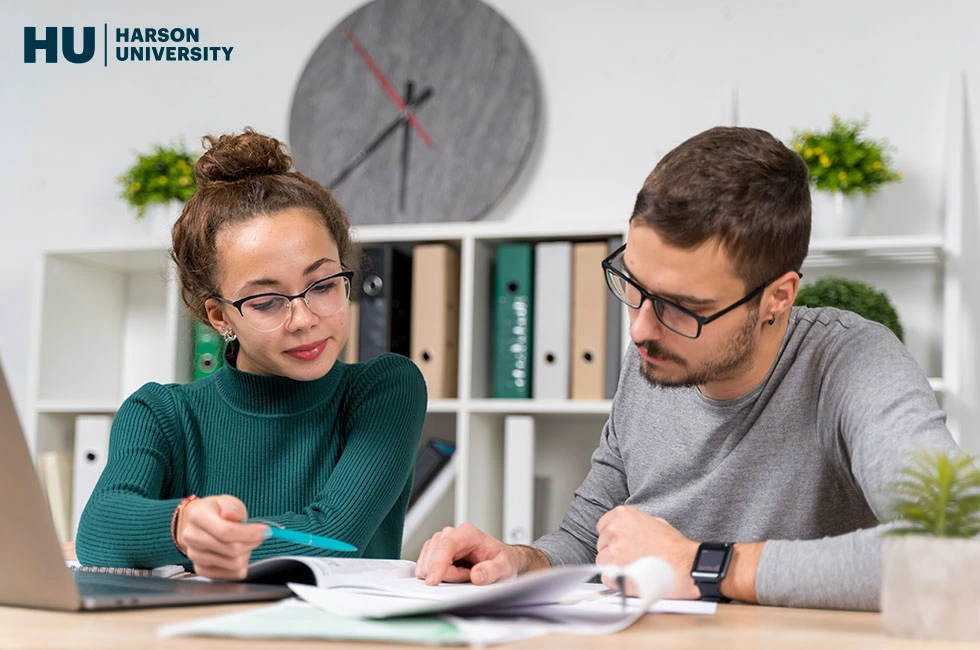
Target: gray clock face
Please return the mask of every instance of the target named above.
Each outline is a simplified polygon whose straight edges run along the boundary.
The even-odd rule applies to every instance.
[[[534,65],[520,37],[500,15],[478,0],[374,0],[349,15],[325,37],[309,60],[295,91],[290,120],[290,146],[298,170],[332,188],[354,224],[365,224],[470,220],[480,217],[501,199],[525,163],[536,136],[540,113],[540,92]]]

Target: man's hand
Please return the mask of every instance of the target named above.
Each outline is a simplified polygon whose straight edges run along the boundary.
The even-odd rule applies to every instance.
[[[194,572],[201,576],[218,579],[239,580],[245,578],[251,552],[264,541],[265,525],[240,523],[248,517],[246,506],[238,499],[230,494],[202,498],[186,503],[180,512],[177,528],[177,541],[194,564]]]
[[[696,599],[700,597],[700,593],[693,581],[690,574],[699,543],[686,538],[665,520],[651,516],[632,506],[618,506],[600,518],[597,524],[598,538],[596,563],[625,566],[643,556],[656,556],[668,562],[674,570],[675,580],[674,587],[668,598],[677,599]],[[611,588],[617,588],[615,582],[604,577],[602,582]],[[635,597],[639,594],[629,593]]]
[[[446,527],[426,541],[421,550],[416,566],[416,576],[432,586],[444,582],[460,583],[468,581],[478,585],[483,585],[514,577],[528,570],[551,566],[544,554],[530,547],[508,545],[481,531],[471,524],[465,523],[458,528]]]

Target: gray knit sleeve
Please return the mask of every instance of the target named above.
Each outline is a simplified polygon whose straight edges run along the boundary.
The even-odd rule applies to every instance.
[[[903,345],[886,329],[875,323],[851,330],[824,367],[818,419],[827,461],[840,479],[860,490],[879,522],[891,516],[888,484],[897,479],[899,470],[908,464],[911,451],[923,449],[941,449],[953,454],[959,450],[945,424],[945,418],[922,371]],[[881,537],[884,525],[832,537],[795,541],[768,541],[764,546],[756,576],[756,591],[761,604],[803,607],[878,610],[881,579]]]
[[[614,402],[610,416],[603,429],[598,447],[591,457],[591,469],[582,484],[576,491],[573,502],[558,530],[539,538],[531,545],[546,554],[552,566],[593,563],[597,554],[596,546],[598,539],[596,528],[597,522],[605,513],[626,501],[628,490],[623,462],[618,447],[614,424],[616,407]]]

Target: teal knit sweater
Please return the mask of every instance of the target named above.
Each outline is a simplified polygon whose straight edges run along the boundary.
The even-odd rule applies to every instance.
[[[309,382],[245,373],[226,365],[209,377],[189,384],[145,384],[122,404],[112,424],[107,465],[81,517],[76,540],[77,557],[83,565],[147,567],[192,563],[174,547],[170,531],[172,512],[184,496],[230,494],[244,501],[250,515],[293,529],[341,539],[358,547],[357,553],[340,553],[269,539],[252,552],[252,561],[278,555],[326,555],[396,558],[400,555],[404,518],[410,493],[414,461],[426,413],[426,388],[419,369],[407,358],[387,353],[367,363],[350,365],[339,362],[323,378]]]

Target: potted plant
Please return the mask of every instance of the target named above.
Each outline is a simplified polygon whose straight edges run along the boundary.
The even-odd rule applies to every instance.
[[[904,332],[896,311],[886,294],[865,283],[855,280],[837,277],[826,277],[800,288],[794,304],[799,306],[816,307],[834,307],[854,312],[869,320],[881,323],[890,329],[900,340],[904,340]]]
[[[829,131],[795,131],[791,146],[802,156],[808,167],[811,181],[813,208],[812,232],[815,238],[850,236],[857,232],[867,196],[874,194],[884,184],[900,180],[902,173],[894,169],[890,154],[890,146],[886,140],[874,140],[863,136],[868,121],[844,120],[834,114]]]
[[[883,549],[881,604],[883,625],[886,633],[899,636],[980,642],[980,538],[980,472],[973,457],[961,452],[952,456],[943,451],[920,451],[913,454],[911,464],[901,471],[901,478],[885,488],[891,496],[894,527],[886,532]]]
[[[182,208],[183,203],[193,195],[196,190],[194,167],[197,157],[191,154],[181,145],[166,146],[156,145],[147,153],[137,153],[135,163],[117,179],[122,188],[121,196],[135,211],[137,221],[146,218],[148,208],[163,206],[163,220],[168,231]]]

